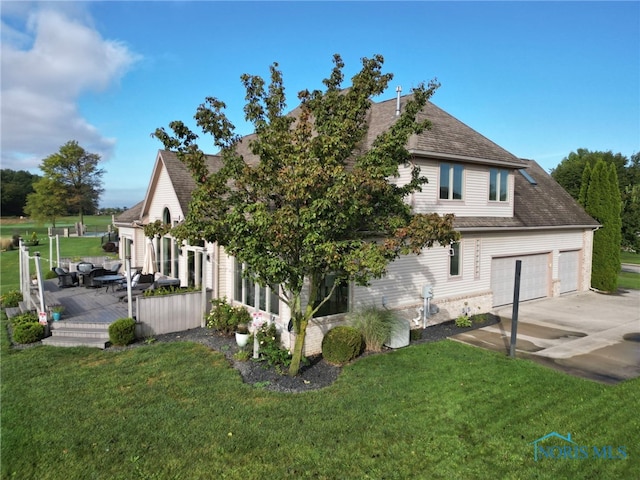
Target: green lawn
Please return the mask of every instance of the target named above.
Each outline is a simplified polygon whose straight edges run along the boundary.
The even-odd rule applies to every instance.
[[[622,251],[621,254],[621,263],[638,264],[640,264],[640,253],[635,253]]]
[[[48,229],[52,224],[48,222],[36,222],[29,219],[22,219],[14,217],[3,217],[0,221],[0,237],[10,237],[17,234],[22,236],[28,240],[34,231],[42,241],[46,240]],[[84,222],[89,232],[98,231],[106,231],[107,225],[111,224],[111,215],[100,215],[98,216],[84,216]],[[62,217],[56,220],[56,227],[73,227],[80,219],[76,216],[69,216],[67,217]]]
[[[230,367],[222,354],[193,343],[157,343],[123,351],[41,347],[9,351],[6,330],[2,328],[1,478],[40,479],[268,479],[272,478],[357,479],[485,478],[524,479],[640,478],[640,449],[637,441],[640,428],[640,378],[611,387],[562,374],[526,360],[510,360],[505,356],[449,341],[411,346],[388,354],[365,357],[344,368],[337,382],[327,389],[299,394],[272,393],[243,383],[237,371]],[[532,442],[553,431],[566,435],[593,454],[592,447],[624,447],[626,459],[543,459],[535,462]]]
[[[53,258],[55,263],[55,241],[52,245],[52,252],[49,251],[50,246],[47,234],[47,225],[37,224],[25,222],[18,219],[2,219],[0,226],[0,238],[10,237],[14,234],[20,234],[26,239],[30,238],[31,232],[35,231],[39,237],[40,245],[33,247],[29,247],[32,252],[38,251],[41,255],[43,269],[49,269],[49,259]],[[86,256],[113,256],[104,252],[101,247],[101,237],[60,237],[60,258],[70,258]],[[19,288],[19,273],[18,250],[0,251],[0,295]],[[86,216],[85,222],[91,230],[98,229],[104,232],[111,221],[111,216]],[[77,217],[65,217],[56,225],[73,225],[73,221],[77,221]]]

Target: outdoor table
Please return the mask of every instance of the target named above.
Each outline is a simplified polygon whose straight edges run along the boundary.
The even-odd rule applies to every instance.
[[[111,286],[113,291],[115,291],[115,284],[119,283],[125,279],[125,276],[120,275],[111,274],[113,275],[106,275],[94,277],[94,281],[99,282],[101,286],[105,286],[105,292],[108,292],[109,287]]]

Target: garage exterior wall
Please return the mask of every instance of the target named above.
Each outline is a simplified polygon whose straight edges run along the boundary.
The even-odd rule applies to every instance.
[[[448,248],[436,246],[418,255],[403,256],[389,265],[388,272],[384,278],[373,281],[369,287],[354,287],[354,306],[373,305],[395,309],[404,309],[423,305],[421,293],[424,284],[432,286],[434,296],[432,301],[442,309],[451,303],[468,298],[468,305],[475,303],[472,314],[480,305],[485,312],[491,310],[492,300],[486,300],[487,292],[491,292],[491,278],[492,258],[545,254],[549,260],[548,271],[548,296],[558,296],[560,292],[558,264],[561,252],[575,250],[579,251],[578,291],[588,290],[590,285],[592,239],[593,231],[568,230],[535,230],[512,232],[463,233],[460,247],[462,272],[458,277],[449,277],[449,257]],[[449,309],[458,316],[458,306]],[[480,303],[476,299],[484,299]]]

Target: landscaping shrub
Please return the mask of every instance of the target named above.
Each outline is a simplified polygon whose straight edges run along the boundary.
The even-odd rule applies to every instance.
[[[2,307],[5,308],[13,307],[17,307],[23,299],[22,293],[18,290],[13,290],[8,292],[4,295],[1,298]]]
[[[13,240],[9,238],[3,238],[1,239],[0,240],[0,250],[5,251],[9,251],[14,249],[14,247]]]
[[[45,327],[36,321],[37,322],[31,322],[14,324],[12,328],[13,340],[15,343],[24,344],[32,343],[40,341],[44,337]]]
[[[322,343],[322,355],[327,362],[340,365],[348,362],[360,355],[363,349],[363,338],[359,330],[353,327],[347,326],[339,326],[330,330],[324,337]]]
[[[247,309],[243,307],[232,307],[227,301],[226,296],[222,298],[214,298],[211,302],[213,306],[207,317],[207,328],[214,328],[224,335],[232,335],[240,324],[248,325],[251,321],[251,315]]]
[[[471,327],[472,325],[472,319],[469,317],[465,315],[460,315],[455,319],[455,323],[456,327],[462,328]]]
[[[259,357],[261,361],[265,361],[270,365],[276,367],[277,371],[289,366],[291,362],[291,355],[288,350],[284,350],[281,346],[280,339],[275,323],[264,323],[256,333],[259,346]]]
[[[213,328],[226,335],[230,335],[234,333],[239,322],[240,317],[235,309],[227,302],[226,297],[221,298],[223,299],[212,299],[211,301],[213,306],[207,317],[206,324],[208,328]]]
[[[15,316],[10,319],[10,322],[13,327],[20,325],[32,323],[38,323],[39,320],[37,315],[32,312],[26,312]]]
[[[109,325],[109,336],[110,342],[114,345],[118,345],[123,346],[132,343],[135,339],[135,321],[131,318],[121,318]]]
[[[50,270],[46,270],[44,273],[44,278],[47,279],[52,279],[57,278],[57,274],[54,271]]]
[[[383,309],[379,309],[373,306],[363,307],[347,317],[349,325],[355,328],[362,334],[367,350],[377,352],[381,351],[383,344],[388,342],[391,337],[393,329],[397,323],[397,319],[393,311]]]

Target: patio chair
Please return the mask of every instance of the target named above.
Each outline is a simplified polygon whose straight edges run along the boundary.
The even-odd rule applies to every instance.
[[[51,270],[57,275],[58,281],[58,286],[62,288],[77,286],[79,282],[78,276],[76,272],[69,272],[65,269],[61,267],[55,267]]]
[[[83,285],[87,288],[92,288],[101,287],[102,283],[94,279],[98,277],[111,274],[113,273],[101,267],[93,269],[89,272],[82,275]]]
[[[113,265],[108,269],[110,274],[118,274],[119,271],[122,266],[122,263],[117,263]]]
[[[131,285],[133,294],[137,295],[146,290],[154,288],[154,274],[143,274],[135,272],[132,278]],[[118,289],[114,294],[120,301],[127,301],[127,295],[128,295],[126,282],[123,282]]]

